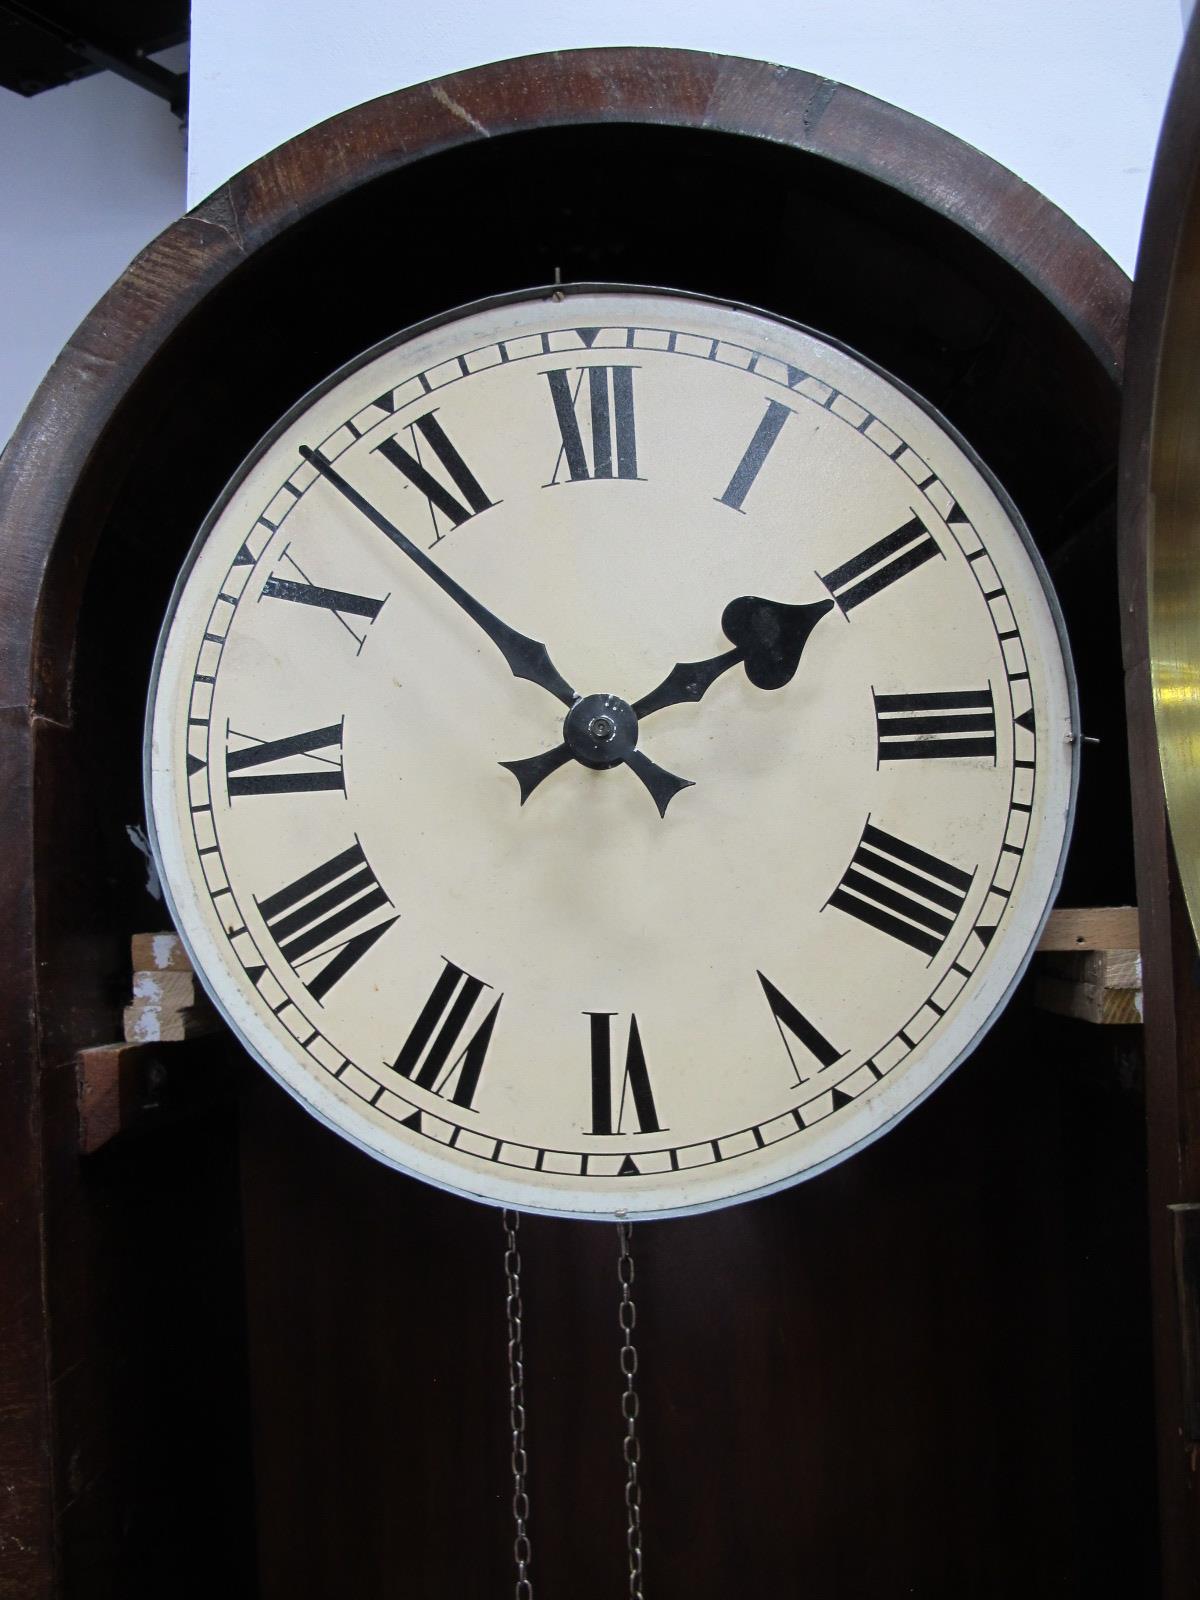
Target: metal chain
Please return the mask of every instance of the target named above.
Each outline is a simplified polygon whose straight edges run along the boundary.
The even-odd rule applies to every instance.
[[[532,1553],[528,1530],[529,1502],[526,1484],[527,1470],[523,1335],[523,1310],[521,1294],[521,1263],[517,1237],[520,1214],[504,1208],[502,1214],[505,1242],[506,1307],[508,1338],[509,1411],[511,1435],[511,1461],[513,1480],[512,1508],[515,1531],[513,1550],[516,1568],[515,1600],[532,1600],[533,1590],[528,1574]]]
[[[621,1290],[618,1318],[623,1337],[620,1355],[620,1368],[625,1380],[620,1409],[625,1423],[623,1455],[626,1467],[625,1501],[627,1512],[627,1542],[629,1562],[629,1600],[644,1600],[642,1580],[643,1566],[641,1517],[640,1442],[637,1433],[639,1402],[636,1386],[638,1355],[633,1336],[636,1325],[636,1307],[633,1299],[634,1265],[630,1247],[632,1227],[626,1222],[617,1222],[618,1241],[618,1278]]]

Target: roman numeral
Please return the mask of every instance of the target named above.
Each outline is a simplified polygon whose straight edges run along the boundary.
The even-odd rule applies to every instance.
[[[838,1051],[762,972],[758,971],[758,977],[790,1061],[798,1083],[803,1083],[814,1074],[812,1070],[802,1071],[789,1040],[789,1034],[803,1049],[807,1056],[814,1057],[819,1064],[817,1070],[822,1070],[836,1063],[845,1052]]]
[[[919,760],[982,757],[997,759],[994,704],[990,687],[977,691],[952,691],[911,694],[874,694],[877,728],[877,761]]]
[[[473,516],[492,507],[492,502],[437,419],[435,412],[430,411],[407,426],[413,447],[410,453],[395,435],[374,446],[425,498],[429,506],[436,543],[445,535],[437,520],[439,512],[452,527],[458,527]],[[425,441],[457,492],[459,498],[442,484],[422,462],[419,436]]]
[[[725,490],[718,498],[720,502],[737,511],[742,511],[744,501],[789,416],[793,414],[790,408],[773,399],[769,399],[763,416],[749,444]]]
[[[614,1076],[611,1035],[612,1013],[584,1013],[590,1018],[592,1135],[603,1135],[625,1132],[627,1104],[640,1132],[661,1132],[636,1016],[631,1016],[623,1071],[619,1073],[620,1087],[614,1119]]]
[[[264,584],[260,598],[280,600],[329,612],[354,639],[360,651],[366,639],[366,630],[351,623],[348,618],[366,618],[368,626],[374,621],[387,598],[380,600],[345,591],[329,588],[313,583],[291,554],[289,545],[280,558],[299,575],[299,580],[273,573]]]
[[[262,740],[230,730],[227,734],[226,772],[230,799],[252,795],[313,792],[331,790],[345,791],[342,757],[343,721],[333,725],[273,740]],[[246,770],[287,763],[294,757],[304,758],[289,770],[268,772]],[[227,747],[232,736],[251,741],[236,750]]]
[[[633,366],[592,366],[584,368],[546,370],[561,442],[550,486],[558,483],[565,462],[570,481],[638,477],[633,390]],[[590,460],[579,418],[578,403],[586,380],[587,395],[588,435],[590,443]],[[578,373],[572,389],[571,372]]]
[[[483,990],[491,987],[444,959],[443,970],[393,1064],[394,1070],[420,1087],[448,1099],[460,1107],[471,1109],[503,995],[499,995],[469,1040],[454,1054]]]
[[[356,964],[398,918],[394,915],[380,922],[368,922],[375,912],[392,904],[366,860],[361,846],[357,843],[265,899],[254,901],[278,949],[318,1001]]]
[[[868,823],[847,871],[827,903],[931,957],[936,956],[959,913],[974,876]]]
[[[939,547],[919,517],[915,516],[902,526],[868,547],[859,554],[821,577],[843,612],[847,612],[929,560],[941,554]]]

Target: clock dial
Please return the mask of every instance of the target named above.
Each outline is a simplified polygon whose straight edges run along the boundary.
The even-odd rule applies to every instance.
[[[894,381],[820,336],[761,314],[664,292],[588,290],[518,297],[457,313],[371,351],[298,405],[245,465],[200,533],[164,627],[150,713],[147,781],[157,851],[174,914],[207,986],[248,1048],[311,1110],[368,1151],[427,1180],[491,1201],[579,1215],[664,1214],[745,1199],[828,1166],[894,1123],[960,1060],[1000,1009],[1030,952],[1060,873],[1076,782],[1073,695],[1058,616],[1028,535],[999,489],[945,423]]]

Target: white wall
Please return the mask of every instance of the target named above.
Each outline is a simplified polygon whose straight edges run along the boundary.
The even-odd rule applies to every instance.
[[[80,320],[134,256],[153,236],[181,214],[185,205],[185,147],[179,124],[162,101],[105,73],[28,99],[0,89],[0,356],[0,446],[7,440],[39,381]],[[182,56],[172,51],[162,61],[177,70]]]
[[[645,44],[684,46],[779,61],[850,83],[951,130],[1010,167],[1071,213],[1128,271],[1132,266],[1155,140],[1181,36],[1181,0],[871,0],[605,0],[457,0],[453,7],[405,5],[382,0],[193,0],[190,194],[193,205],[239,168],[308,126],[365,99],[451,71],[523,53],[588,45]]]

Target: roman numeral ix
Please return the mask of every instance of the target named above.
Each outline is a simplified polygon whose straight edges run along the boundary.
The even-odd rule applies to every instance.
[[[611,1031],[613,1013],[585,1013],[590,1021],[592,1135],[604,1135],[626,1132],[627,1111],[641,1133],[661,1131],[636,1016],[631,1016],[623,1070],[614,1072]],[[614,1096],[614,1076],[619,1080],[619,1092]]]
[[[439,512],[452,527],[458,527],[475,515],[491,508],[493,504],[438,420],[435,412],[430,411],[407,426],[413,450],[406,449],[397,436],[387,438],[374,448],[399,471],[425,498],[429,506],[435,536],[434,543],[439,542],[445,533],[438,523]],[[431,473],[421,459],[421,442],[422,438],[457,492],[453,493]]]
[[[930,957],[937,956],[964,903],[974,876],[868,823],[850,865],[827,903]]]
[[[569,481],[621,478],[638,479],[638,470],[633,389],[633,366],[591,366],[573,369],[554,369],[546,371],[561,443],[549,487],[558,483],[565,463]],[[587,400],[587,444],[580,423],[580,398],[586,382]]]
[[[244,796],[336,790],[345,793],[342,753],[343,725],[341,721],[336,724],[274,740],[257,739],[228,729],[226,763],[228,791],[231,800]],[[249,741],[236,750],[228,747],[231,738],[241,738]],[[285,769],[272,771],[249,770],[281,766]]]
[[[908,522],[821,577],[844,614],[940,553],[940,548],[919,517],[915,516]]]
[[[366,953],[398,919],[395,914],[381,921],[371,921],[375,913],[392,904],[369,865],[357,840],[355,844],[266,898],[254,901],[280,952],[318,1002]]]
[[[874,694],[877,729],[877,762],[982,757],[996,760],[996,735],[994,705],[990,686],[984,690],[899,694]]]
[[[448,1099],[459,1106],[471,1110],[503,995],[499,995],[481,1020],[473,1035],[457,1050],[478,1000],[488,985],[444,959],[443,970],[392,1065],[394,1070],[420,1087]]]

